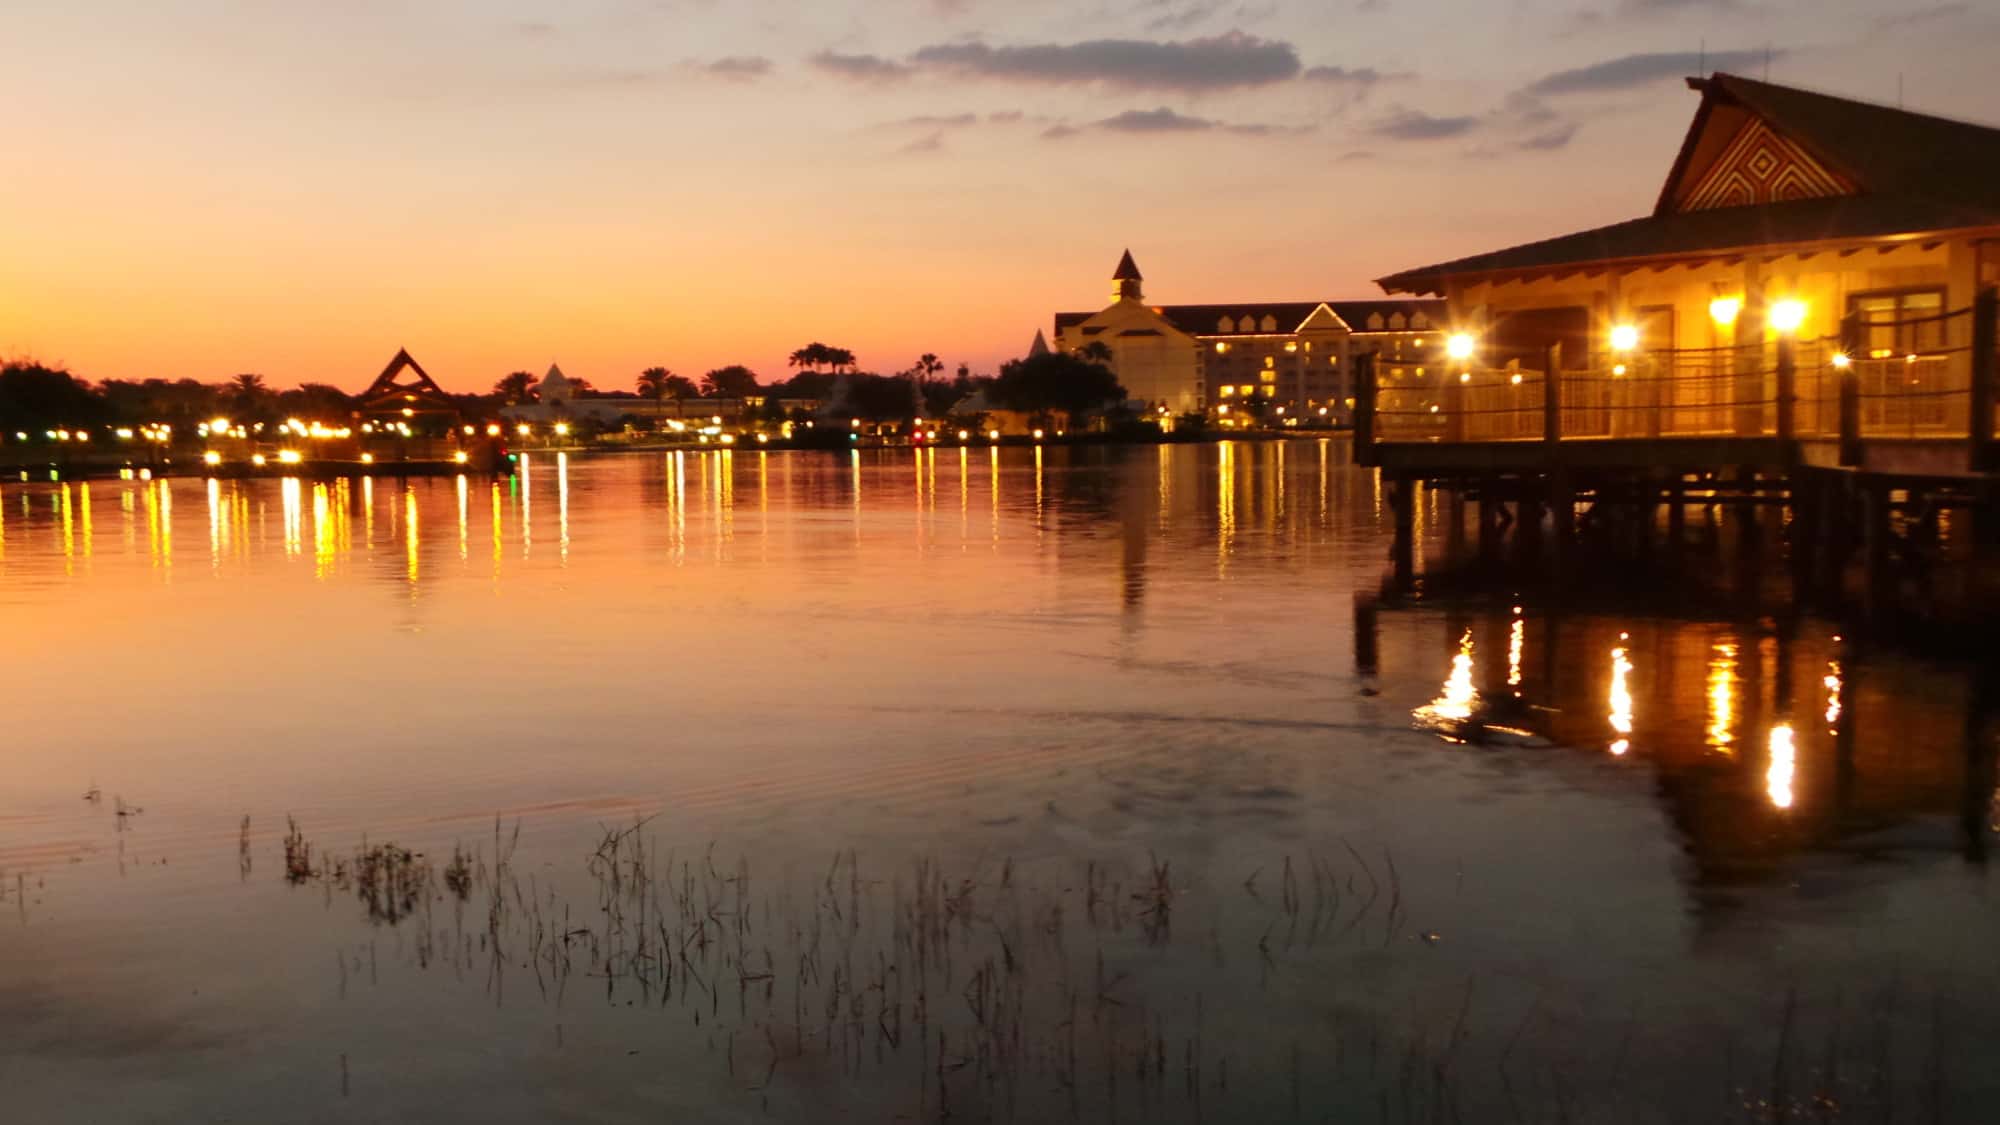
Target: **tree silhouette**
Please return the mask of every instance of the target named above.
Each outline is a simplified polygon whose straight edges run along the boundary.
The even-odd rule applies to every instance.
[[[528,371],[516,371],[502,378],[496,382],[493,393],[501,397],[508,405],[519,405],[531,400],[538,382],[538,378]]]
[[[928,382],[944,369],[944,365],[935,353],[925,353],[917,361],[914,368],[921,380]]]
[[[1086,361],[1099,364],[1109,364],[1114,360],[1114,355],[1110,347],[1101,340],[1094,340],[1080,347],[1076,354],[1080,358]]]
[[[635,386],[638,393],[652,398],[658,402],[668,397],[669,380],[675,377],[668,368],[655,366],[644,370],[637,377]]]
[[[1010,409],[1030,412],[1057,411],[1074,414],[1123,402],[1127,393],[1109,369],[1076,356],[1051,353],[1010,362],[1004,366],[991,391],[994,401]]]
[[[710,371],[703,376],[701,386],[704,396],[715,398],[739,398],[757,394],[761,388],[754,372],[741,365],[732,365]]]

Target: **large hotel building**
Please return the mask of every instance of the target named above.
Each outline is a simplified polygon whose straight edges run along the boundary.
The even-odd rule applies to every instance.
[[[1354,396],[1354,357],[1374,353],[1383,378],[1415,377],[1442,362],[1447,326],[1445,301],[1424,299],[1210,304],[1155,306],[1145,302],[1142,275],[1128,250],[1113,275],[1113,304],[1095,313],[1058,313],[1055,318],[1055,347],[1069,353],[1091,352],[1103,357],[1135,403],[1176,414],[1206,412],[1225,417],[1253,416],[1348,420]]]

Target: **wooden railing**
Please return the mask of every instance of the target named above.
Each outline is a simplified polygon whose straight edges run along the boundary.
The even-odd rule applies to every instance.
[[[1974,466],[1991,465],[2000,385],[1999,297],[1988,288],[1971,307],[1936,316],[1875,323],[1850,317],[1838,338],[1797,341],[1786,339],[1743,347],[1643,352],[1614,362],[1571,368],[1553,347],[1536,370],[1516,363],[1504,368],[1459,365],[1418,375],[1382,378],[1371,362],[1360,370],[1361,401],[1357,416],[1360,444],[1555,442],[1710,437],[1840,440],[1852,465],[1864,440],[1962,440],[1970,442]],[[1863,353],[1862,344],[1886,339],[1921,341],[1905,354]]]

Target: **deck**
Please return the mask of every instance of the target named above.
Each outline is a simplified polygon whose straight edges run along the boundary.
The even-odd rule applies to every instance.
[[[1395,561],[1399,580],[1410,575],[1409,507],[1412,487],[1426,484],[1479,500],[1482,544],[1509,529],[1538,541],[1546,519],[1559,554],[1580,513],[1604,515],[1611,505],[1629,509],[1615,518],[1647,537],[1662,506],[1673,535],[1687,505],[1789,506],[1797,557],[1861,542],[1874,563],[1892,536],[1907,535],[1944,509],[1971,509],[1979,527],[1994,527],[1986,512],[2000,509],[2000,451],[1996,451],[1996,402],[2000,402],[2000,297],[1989,287],[1970,307],[1929,317],[1878,322],[1849,318],[1836,338],[1808,340],[1780,339],[1744,347],[1567,357],[1551,346],[1536,364],[1456,364],[1410,377],[1381,379],[1371,362],[1358,371],[1355,459],[1381,470],[1399,517]]]

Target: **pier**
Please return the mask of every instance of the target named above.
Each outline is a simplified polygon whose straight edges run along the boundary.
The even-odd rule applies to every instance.
[[[1559,342],[1544,349],[1540,363],[1513,361],[1499,368],[1461,361],[1417,382],[1384,381],[1370,361],[1358,373],[1355,455],[1360,464],[1380,468],[1395,512],[1394,571],[1400,585],[1414,578],[1414,495],[1419,486],[1440,488],[1476,505],[1480,554],[1548,551],[1558,569],[1581,527],[1619,537],[1636,552],[1680,546],[1691,510],[1723,508],[1740,520],[1783,519],[1795,574],[1808,589],[1838,588],[1851,559],[1861,561],[1863,598],[1871,605],[1889,598],[1900,573],[1934,555],[1946,524],[1969,520],[1977,552],[2000,540],[2000,460],[1995,451],[1995,403],[2000,389],[1999,290],[1987,286],[1967,308],[1884,321],[1849,315],[1837,337],[1801,341],[1789,335],[1745,347],[1623,352],[1571,367]],[[1890,351],[1872,341],[1922,341],[1921,350]]]

